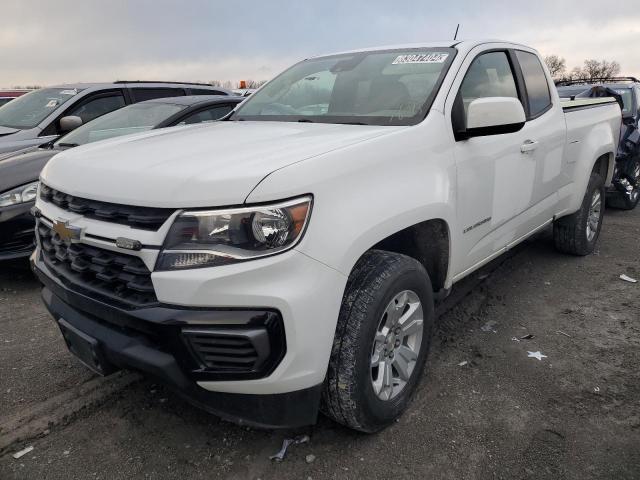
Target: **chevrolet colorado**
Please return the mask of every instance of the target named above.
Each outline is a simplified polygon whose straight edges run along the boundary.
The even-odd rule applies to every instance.
[[[239,423],[266,427],[299,426],[314,423],[319,410],[346,426],[371,433],[393,422],[405,409],[422,375],[434,326],[434,302],[446,296],[452,284],[550,223],[558,250],[579,256],[592,253],[602,225],[604,189],[611,179],[621,120],[620,106],[611,97],[561,103],[550,77],[535,49],[502,41],[466,41],[361,50],[311,58],[294,65],[253,94],[226,121],[179,131],[161,130],[86,145],[57,154],[44,168],[35,207],[38,245],[30,260],[43,285],[43,298],[72,352],[90,368],[104,375],[122,367],[138,370],[163,381],[197,405]]]

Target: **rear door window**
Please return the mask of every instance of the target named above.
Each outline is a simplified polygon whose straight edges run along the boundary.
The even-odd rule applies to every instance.
[[[226,95],[228,94],[222,91],[211,89],[197,89],[193,88],[191,89],[190,90],[190,94],[193,95]]]
[[[517,50],[515,53],[521,68],[527,93],[529,108],[529,118],[534,118],[540,115],[550,108],[551,104],[551,96],[547,79],[539,59],[536,55],[528,52]]]
[[[182,88],[153,88],[135,87],[130,89],[133,96],[133,100],[135,103],[148,100],[159,98],[164,98],[180,96],[185,96],[185,90]]]
[[[125,99],[121,93],[116,94],[100,96],[89,100],[72,109],[64,115],[69,116],[79,116],[83,121],[83,125],[94,119],[105,114],[123,107],[126,105]]]
[[[183,119],[179,124],[180,125],[201,123],[212,122],[220,119],[232,111],[235,105],[215,105],[210,108],[192,114]]]

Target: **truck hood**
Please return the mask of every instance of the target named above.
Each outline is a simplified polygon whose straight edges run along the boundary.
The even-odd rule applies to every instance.
[[[288,165],[408,127],[348,125],[276,122],[229,121],[210,124],[154,130],[146,133],[106,140],[67,150],[57,155],[46,165],[41,177],[47,185],[72,195],[113,203],[170,208],[222,206],[242,204],[253,188],[267,175]]]

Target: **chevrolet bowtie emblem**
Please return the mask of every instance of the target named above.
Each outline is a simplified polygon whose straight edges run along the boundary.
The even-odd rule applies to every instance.
[[[53,221],[53,229],[65,243],[70,244],[74,240],[79,240],[81,233],[82,229],[79,227],[69,225],[69,222],[61,219]]]

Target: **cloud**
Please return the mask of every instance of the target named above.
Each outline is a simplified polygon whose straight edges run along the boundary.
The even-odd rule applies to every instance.
[[[210,80],[216,79],[269,78],[295,61],[311,55],[368,46],[451,39],[457,23],[461,23],[461,38],[503,38],[529,44],[544,53],[556,53],[565,57],[570,66],[581,64],[585,58],[605,58],[620,61],[624,73],[640,75],[640,50],[636,47],[640,31],[640,20],[636,0],[618,0],[613,8],[608,8],[599,0],[540,0],[536,1],[472,0],[447,2],[362,0],[311,2],[277,0],[234,2],[195,0],[181,2],[165,0],[112,0],[108,2],[96,0],[3,0],[3,18],[10,19],[0,30],[1,71],[0,85],[53,83],[123,79]]]

